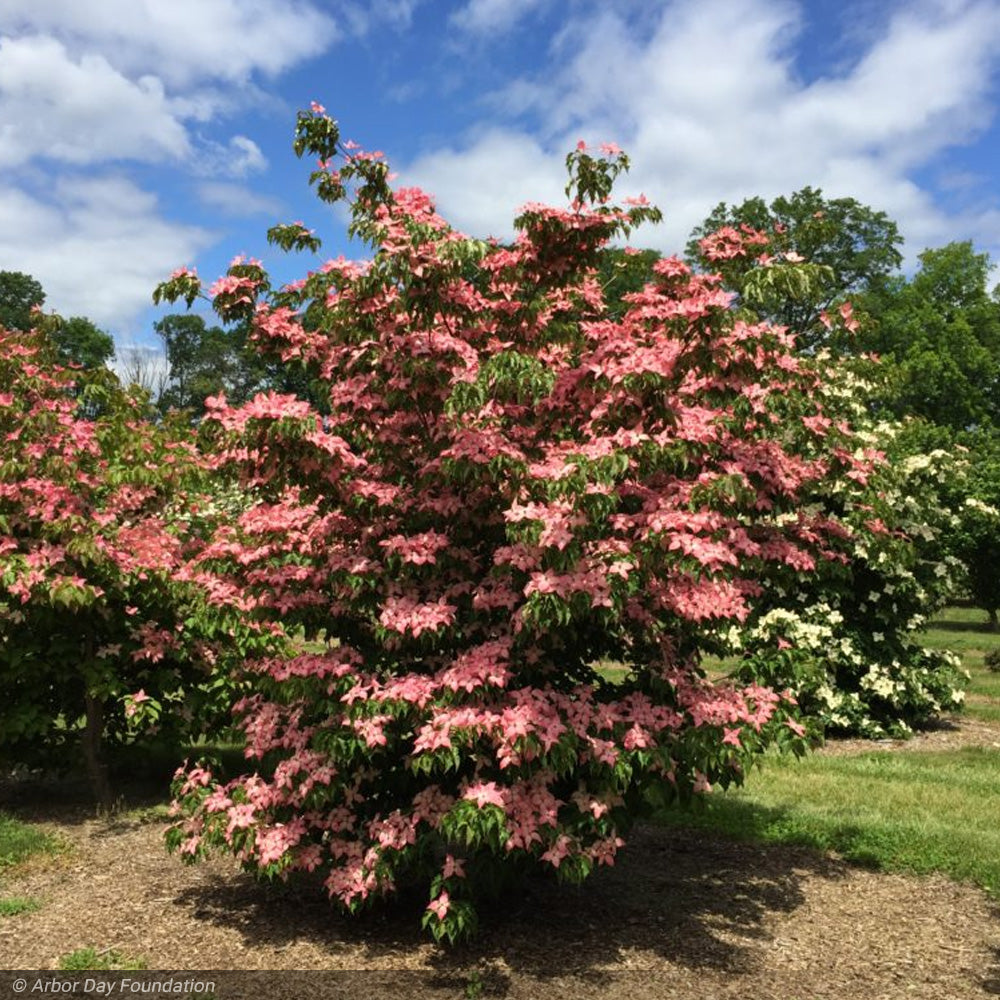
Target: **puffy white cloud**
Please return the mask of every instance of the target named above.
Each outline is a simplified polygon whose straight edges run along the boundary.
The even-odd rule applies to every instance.
[[[102,0],[99,4],[67,3],[57,0],[5,0],[0,13],[0,166],[18,165],[43,155],[77,165],[107,161],[186,161],[199,171],[240,177],[267,164],[257,144],[240,135],[222,143],[191,137],[190,123],[210,123],[244,106],[267,100],[253,79],[276,75],[304,59],[320,54],[340,35],[332,17],[316,5],[298,0]]]
[[[0,5],[0,171],[0,268],[28,271],[44,284],[51,307],[65,314],[83,314],[121,334],[149,307],[152,287],[179,264],[188,263],[217,237],[200,227],[172,221],[166,215],[186,212],[184,204],[163,210],[155,197],[124,173],[142,163],[145,187],[166,179],[170,191],[176,175],[202,178],[200,200],[234,217],[270,210],[271,202],[223,179],[238,180],[266,168],[268,162],[257,143],[245,134],[219,135],[218,123],[242,109],[271,100],[259,84],[326,50],[341,34],[324,4],[305,0],[113,0],[90,3],[55,0],[5,0]],[[102,174],[66,173],[66,167],[98,169]],[[116,175],[103,173],[111,163]]]
[[[415,182],[438,197],[439,207],[451,224],[472,235],[510,237],[515,210],[527,201],[539,201],[558,204],[565,200],[565,174],[562,161],[549,155],[535,138],[513,130],[491,129],[477,135],[469,145],[458,151],[444,150],[426,155],[401,173],[406,182]]]
[[[154,73],[170,85],[186,86],[199,81],[243,81],[256,72],[275,75],[308,58],[321,54],[340,34],[335,19],[319,5],[301,0],[104,0],[94,3],[59,0],[6,0],[0,8],[0,30],[6,34],[45,33],[64,41],[71,50],[81,52],[100,51],[112,57],[117,68],[128,74]]]
[[[580,136],[591,142],[616,140],[632,155],[633,171],[620,193],[643,191],[665,210],[666,224],[634,238],[670,251],[682,248],[688,233],[719,200],[734,202],[755,194],[772,197],[812,184],[829,196],[853,196],[896,218],[913,249],[981,233],[983,213],[952,217],[913,178],[913,173],[943,150],[970,140],[992,120],[991,79],[1000,65],[1000,6],[992,2],[927,2],[903,5],[865,35],[868,47],[825,77],[804,81],[795,63],[795,46],[810,8],[785,0],[675,0],[634,20],[607,6],[569,19],[554,43],[545,77],[523,77],[492,97],[493,108],[536,124],[473,135],[463,144],[422,155],[403,170],[404,177],[439,195],[442,213],[475,232],[509,233],[512,215],[519,203],[560,187],[564,155]],[[1000,246],[1000,234],[994,232],[987,246]]]
[[[213,241],[214,235],[201,227],[172,223],[160,217],[156,197],[121,176],[93,177],[66,176],[55,182],[46,201],[16,189],[0,189],[0,269],[24,271],[40,281],[47,293],[46,306],[64,315],[83,315],[116,333],[125,330],[141,312],[151,306],[151,290],[177,266],[191,262],[197,253]]]
[[[356,36],[364,36],[380,25],[386,25],[397,31],[405,31],[411,27],[416,10],[425,0],[373,0],[369,3],[342,1],[336,10],[349,34]]]
[[[0,41],[0,166],[16,166],[42,155],[78,165],[114,159],[154,160],[186,158],[191,149],[185,127],[175,118],[160,82],[153,76],[130,81],[110,65],[102,55],[92,54],[73,59],[59,41],[39,35]]]

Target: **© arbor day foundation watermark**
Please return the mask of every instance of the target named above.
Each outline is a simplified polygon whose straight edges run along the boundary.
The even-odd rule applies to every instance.
[[[217,987],[213,980],[187,977],[149,978],[94,976],[28,976],[13,979],[10,985],[13,995],[57,996],[62,995],[97,996],[156,994],[189,998],[214,996]]]

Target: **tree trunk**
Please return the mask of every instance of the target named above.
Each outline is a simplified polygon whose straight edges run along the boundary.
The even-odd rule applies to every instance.
[[[987,609],[988,615],[988,624],[991,631],[998,631],[998,612],[996,608]]]
[[[103,761],[101,744],[104,720],[103,715],[103,703],[89,693],[85,694],[86,719],[83,737],[83,749],[88,776],[93,794],[102,810],[109,812],[113,806],[113,796],[106,763]]]

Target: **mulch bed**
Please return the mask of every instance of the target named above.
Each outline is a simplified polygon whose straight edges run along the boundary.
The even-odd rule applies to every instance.
[[[960,1000],[1000,996],[1000,911],[981,890],[939,877],[917,877],[873,872],[804,850],[743,844],[699,832],[648,827],[637,830],[614,868],[600,870],[582,889],[539,879],[503,908],[484,914],[481,936],[472,944],[448,950],[428,942],[418,929],[421,902],[411,901],[348,922],[315,893],[257,884],[225,857],[188,867],[163,851],[163,823],[107,822],[81,811],[48,809],[46,824],[72,848],[54,857],[34,857],[5,880],[4,894],[32,896],[44,904],[38,911],[0,920],[0,968],[54,969],[60,956],[87,945],[144,957],[152,969],[291,970],[366,970],[330,993],[335,978],[269,977],[260,997],[461,997],[472,982],[484,997],[716,1000]],[[965,721],[918,738],[926,748],[1000,743],[1000,732]]]

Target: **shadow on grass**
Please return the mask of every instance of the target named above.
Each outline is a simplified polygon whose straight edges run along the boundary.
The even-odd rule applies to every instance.
[[[659,818],[663,826],[702,831],[709,836],[719,836],[757,844],[773,850],[799,850],[819,853],[834,852],[847,863],[875,870],[882,868],[887,849],[880,832],[849,823],[839,823],[835,828],[826,823],[811,823],[798,812],[782,807],[773,807],[729,797],[721,797],[699,809],[666,812]]]
[[[539,876],[526,881],[516,895],[481,915],[481,933],[473,943],[436,951],[434,961],[442,986],[455,986],[470,966],[490,970],[502,960],[513,972],[551,981],[570,976],[596,987],[629,966],[628,955],[644,951],[688,969],[737,974],[749,972],[760,957],[760,946],[773,936],[772,915],[791,913],[805,901],[800,883],[807,877],[841,878],[848,867],[809,851],[760,847],[684,829],[646,826],[636,829],[614,868],[603,868],[581,887],[565,886]],[[264,886],[248,878],[228,879],[218,877],[182,891],[174,900],[197,919],[239,931],[247,947],[278,947],[305,939],[333,954],[358,949],[369,962],[420,948],[426,941],[418,928],[426,898],[407,897],[351,920],[339,915],[316,889]],[[489,991],[503,996],[503,981],[495,981]]]

